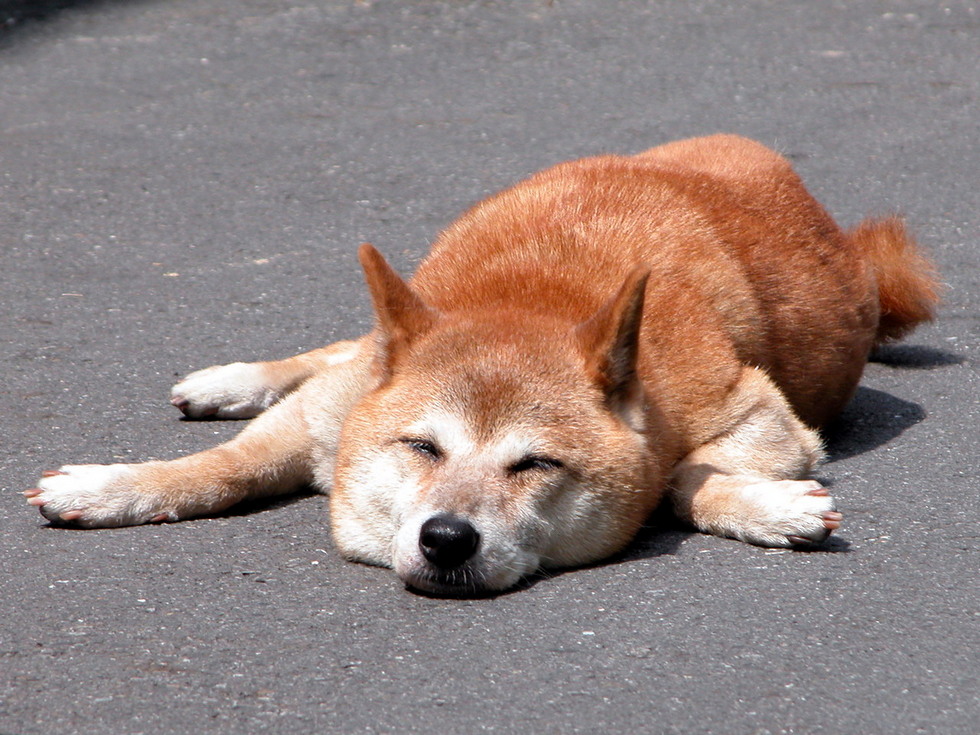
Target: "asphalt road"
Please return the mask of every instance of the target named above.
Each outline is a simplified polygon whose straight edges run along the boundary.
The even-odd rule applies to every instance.
[[[0,733],[594,733],[975,733],[980,712],[980,607],[978,474],[980,313],[977,177],[980,168],[980,8],[977,3],[906,0],[632,2],[625,0],[528,0],[521,2],[190,0],[15,2],[0,1],[0,408]],[[866,213],[902,211],[949,284],[939,320],[870,366],[858,397],[830,438],[831,459],[820,471],[847,516],[837,540],[822,551],[773,553],[656,522],[622,559],[548,578],[510,595],[465,602],[409,594],[389,571],[341,562],[330,544],[326,500],[317,495],[180,524],[85,532],[50,528],[19,494],[45,469],[67,463],[173,458],[232,436],[242,424],[180,421],[166,394],[178,375],[214,363],[285,355],[366,331],[371,316],[354,255],[358,243],[371,240],[407,274],[435,234],[468,204],[550,163],[596,152],[635,152],[667,140],[718,131],[743,133],[782,150],[841,224],[854,224]]]

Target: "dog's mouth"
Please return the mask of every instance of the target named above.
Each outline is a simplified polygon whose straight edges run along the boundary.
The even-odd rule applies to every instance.
[[[500,591],[489,588],[485,575],[467,564],[451,570],[443,570],[427,566],[402,577],[409,590],[426,595],[442,597],[478,597],[490,595]]]

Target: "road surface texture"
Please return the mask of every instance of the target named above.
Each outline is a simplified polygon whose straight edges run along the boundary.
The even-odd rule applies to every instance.
[[[21,734],[380,733],[975,733],[980,712],[980,492],[977,481],[980,440],[980,206],[980,4],[928,0],[554,1],[156,0],[0,3],[0,399],[0,732]],[[311,495],[180,524],[94,531],[51,528],[19,493],[59,464],[170,458],[213,445],[241,430],[242,422],[182,422],[166,398],[179,375],[210,364],[282,356],[363,333],[372,319],[354,250],[371,240],[407,275],[440,229],[474,201],[554,162],[601,152],[635,152],[668,140],[719,131],[743,133],[783,151],[839,222],[851,226],[867,213],[902,212],[940,266],[947,286],[939,319],[873,363],[851,408],[829,436],[830,460],[819,471],[847,517],[839,535],[821,552],[774,552],[689,532],[660,518],[620,559],[539,580],[525,589],[487,600],[432,599],[407,592],[390,571],[343,562],[330,544],[327,499]]]

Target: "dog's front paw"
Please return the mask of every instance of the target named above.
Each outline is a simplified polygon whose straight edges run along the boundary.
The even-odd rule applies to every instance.
[[[115,464],[111,465],[84,465],[64,466],[58,470],[44,472],[38,486],[24,492],[29,504],[37,507],[45,518],[60,525],[75,525],[88,528],[132,525],[178,519],[176,514],[160,507],[158,498],[138,490],[135,482],[137,471],[132,465]]]
[[[193,372],[171,389],[171,403],[190,418],[209,418],[238,419],[253,418],[273,404],[279,397],[278,393],[269,387],[261,363],[238,363],[216,366]]]
[[[843,515],[836,511],[833,499],[827,490],[814,480],[755,481],[740,488],[741,510],[733,520],[729,535],[741,540],[766,547],[787,547],[806,546],[822,542],[841,525]]]

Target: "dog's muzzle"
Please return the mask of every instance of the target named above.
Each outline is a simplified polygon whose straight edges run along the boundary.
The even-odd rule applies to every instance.
[[[399,573],[410,588],[442,596],[469,596],[483,594],[486,589],[486,580],[478,552],[481,545],[481,535],[470,521],[444,512],[426,519],[418,531],[418,553],[415,561]]]

